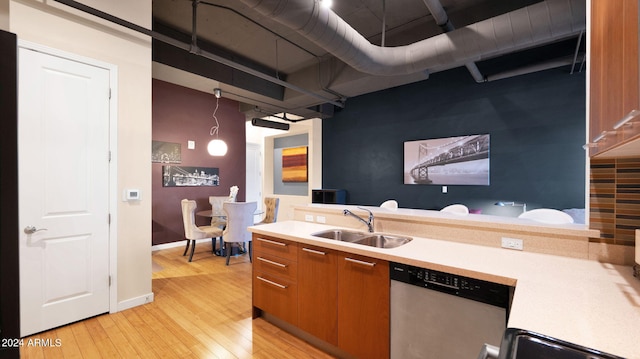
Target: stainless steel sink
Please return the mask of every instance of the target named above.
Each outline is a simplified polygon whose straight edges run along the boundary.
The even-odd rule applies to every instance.
[[[314,233],[310,234],[313,236],[329,239],[348,242],[354,242],[363,239],[368,234],[363,232],[353,231],[338,229],[333,229]]]
[[[354,243],[366,245],[374,247],[383,248],[394,248],[405,244],[411,241],[413,239],[408,237],[404,237],[382,234],[373,234],[362,239]]]
[[[339,229],[333,229],[314,233],[311,234],[312,236],[358,244],[380,248],[394,248],[405,244],[411,241],[413,238],[408,237],[375,233],[362,232]]]

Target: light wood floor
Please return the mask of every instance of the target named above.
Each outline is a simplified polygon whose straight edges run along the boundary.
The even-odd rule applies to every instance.
[[[182,257],[183,247],[172,248],[153,252],[154,271],[153,282],[154,302],[113,314],[106,314],[35,335],[24,339],[60,340],[60,347],[23,347],[20,358],[279,358],[333,358],[328,355],[259,318],[251,320],[251,266],[246,255],[231,258],[230,266],[224,266],[224,258],[213,256],[210,252],[210,244],[198,244],[192,263],[188,263],[186,257]]]

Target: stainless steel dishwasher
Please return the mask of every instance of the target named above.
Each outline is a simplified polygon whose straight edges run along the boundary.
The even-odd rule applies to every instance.
[[[512,287],[466,277],[392,262],[390,266],[391,290],[390,296],[391,344],[391,359],[429,359],[476,359],[486,343],[499,348],[506,326],[509,306],[513,292]]]

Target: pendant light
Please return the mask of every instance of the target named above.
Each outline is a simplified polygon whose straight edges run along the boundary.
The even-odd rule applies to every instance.
[[[212,156],[224,156],[227,152],[228,147],[226,143],[218,138],[219,132],[219,123],[216,115],[219,105],[219,99],[221,96],[221,90],[218,88],[214,88],[214,95],[216,98],[216,106],[212,115],[215,121],[215,125],[210,129],[210,134],[212,137],[215,133],[216,138],[210,141],[207,146],[208,153]]]

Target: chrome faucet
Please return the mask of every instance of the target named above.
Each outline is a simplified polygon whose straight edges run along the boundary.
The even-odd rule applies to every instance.
[[[369,216],[368,221],[365,220],[359,216],[350,211],[351,210],[345,209],[343,211],[343,215],[349,215],[357,219],[363,223],[368,226],[368,231],[372,233],[374,232],[374,216],[372,212],[366,209],[361,207],[356,207],[358,208],[368,212]]]

